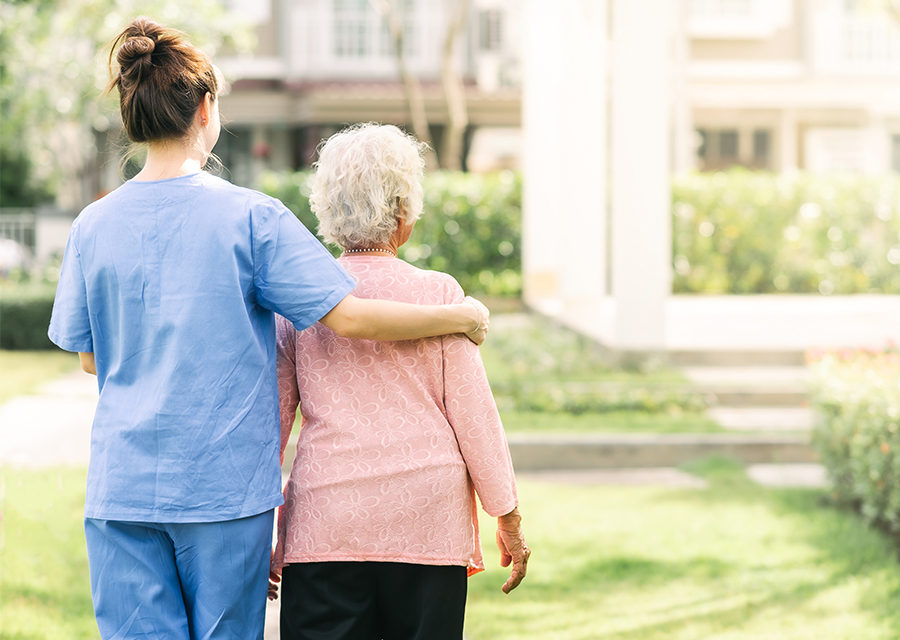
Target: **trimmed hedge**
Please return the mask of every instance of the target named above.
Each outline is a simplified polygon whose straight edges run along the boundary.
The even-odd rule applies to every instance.
[[[820,418],[813,434],[813,442],[833,483],[833,497],[838,503],[856,507],[869,522],[886,528],[893,534],[900,534],[900,353],[891,350],[882,352],[854,352],[849,350],[825,355],[814,363],[813,405]]]
[[[725,172],[682,175],[673,180],[673,292],[678,293],[821,293],[825,294],[900,293],[900,177],[896,174],[878,177],[855,175],[776,174],[735,169]]]
[[[616,370],[607,363],[603,354],[591,340],[576,332],[535,314],[517,314],[498,317],[492,324],[490,337],[481,348],[481,354],[491,374],[491,386],[499,409],[543,413],[596,414],[619,411],[678,414],[703,410],[708,407],[703,395],[692,390],[679,374],[661,369],[641,373]]]
[[[401,249],[402,258],[416,266],[446,272],[454,276],[466,291],[498,296],[519,296],[522,288],[521,265],[521,181],[518,175],[508,171],[494,174],[477,174],[442,171],[426,175],[423,184],[425,192],[424,214],[417,223],[412,237]],[[308,172],[267,173],[261,180],[260,189],[285,203],[311,231],[317,230],[317,220],[309,208],[308,197],[311,190],[313,174]]]
[[[49,340],[47,334],[55,293],[55,285],[21,285],[0,289],[0,349],[17,350],[41,350],[58,348]]]
[[[726,172],[687,174],[673,178],[673,293],[742,294],[805,293],[840,294],[871,293],[900,293],[900,176],[779,174],[735,168]],[[491,175],[438,172],[425,177],[426,211],[409,243],[402,250],[404,258],[416,265],[453,274],[467,290],[494,295],[519,295],[521,291],[521,177],[509,172]],[[309,229],[318,226],[307,201],[312,176],[310,172],[265,174],[260,188],[285,202]]]

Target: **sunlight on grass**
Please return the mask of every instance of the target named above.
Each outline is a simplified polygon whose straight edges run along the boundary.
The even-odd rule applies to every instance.
[[[466,634],[467,640],[508,639],[641,639],[754,638],[879,639],[896,638],[900,620],[896,600],[900,595],[900,566],[888,541],[852,515],[821,506],[819,492],[804,490],[767,491],[751,484],[744,475],[720,464],[700,469],[713,486],[708,490],[555,485],[524,480],[519,483],[525,533],[534,552],[525,583],[508,597],[498,590],[508,572],[499,568],[493,537],[495,523],[484,517],[482,527],[488,571],[471,580]]]
[[[466,640],[583,640],[603,638],[627,640],[767,639],[870,640],[896,638],[900,623],[900,569],[896,551],[885,537],[865,526],[856,516],[823,506],[820,492],[808,490],[767,490],[752,484],[734,462],[710,459],[687,468],[710,481],[710,490],[562,485],[522,478],[519,488],[526,535],[534,553],[525,582],[508,597],[499,590],[509,571],[500,567],[494,540],[495,521],[484,516],[481,524],[488,571],[470,579]],[[85,470],[58,470],[34,472],[0,469],[2,521],[0,527],[0,598],[4,639],[88,640],[98,637],[90,603],[88,570],[82,528]]]
[[[14,396],[34,393],[40,385],[50,381],[59,376],[75,370],[80,366],[77,354],[67,352],[59,350],[37,351],[20,351],[0,350],[0,403],[6,402]]]
[[[39,639],[46,640],[92,640],[99,637],[90,597],[90,587],[83,529],[83,515],[86,469],[61,469],[37,472],[7,469],[0,469],[0,507],[2,514],[0,525],[0,600],[2,607],[2,638],[12,640]]]

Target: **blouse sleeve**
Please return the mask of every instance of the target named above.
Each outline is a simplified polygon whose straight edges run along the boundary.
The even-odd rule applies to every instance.
[[[477,346],[463,335],[443,336],[444,401],[448,419],[454,431],[469,473],[484,510],[491,516],[496,517],[511,512],[518,504],[514,472],[506,438]],[[449,302],[461,302],[464,296],[455,282],[456,293]]]
[[[285,452],[291,433],[300,401],[296,368],[296,331],[289,321],[281,316],[276,316],[276,335],[277,375],[279,394],[281,431],[280,464],[284,463]]]
[[[88,353],[94,351],[85,279],[81,263],[81,257],[78,251],[76,238],[78,226],[77,221],[73,226],[67,242],[48,331],[48,336],[54,344],[67,351]]]

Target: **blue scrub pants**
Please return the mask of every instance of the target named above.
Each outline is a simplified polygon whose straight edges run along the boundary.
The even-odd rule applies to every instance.
[[[167,524],[84,519],[95,617],[103,640],[215,640],[263,640],[274,510],[243,519],[218,522]]]

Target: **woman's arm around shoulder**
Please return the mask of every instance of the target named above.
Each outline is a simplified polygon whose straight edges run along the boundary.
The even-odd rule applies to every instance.
[[[473,298],[466,298],[463,303],[439,305],[417,305],[384,300],[364,299],[348,295],[319,321],[343,337],[374,340],[406,340],[462,333],[478,345],[484,341],[489,323],[489,312],[483,304]]]

